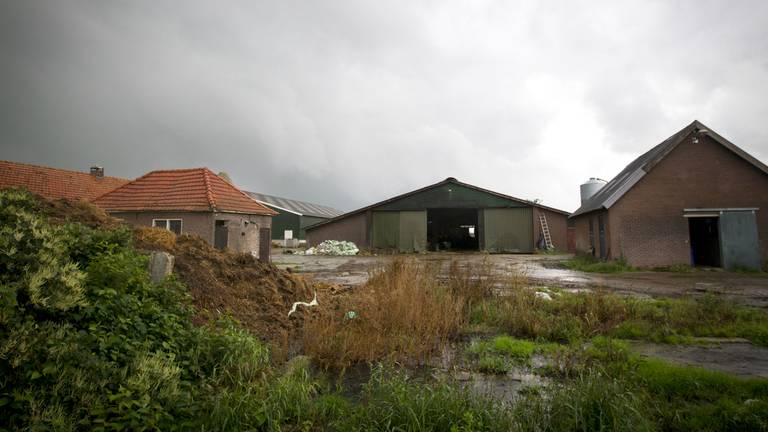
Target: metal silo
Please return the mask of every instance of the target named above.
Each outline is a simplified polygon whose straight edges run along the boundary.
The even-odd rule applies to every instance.
[[[592,177],[594,178],[591,178],[580,186],[581,200],[582,205],[590,198],[600,190],[607,182],[601,179]]]

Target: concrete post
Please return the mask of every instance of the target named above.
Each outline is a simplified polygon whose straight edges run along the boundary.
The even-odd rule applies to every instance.
[[[149,265],[149,270],[151,281],[156,284],[161,282],[172,273],[174,262],[174,256],[168,253],[156,251],[151,253]]]

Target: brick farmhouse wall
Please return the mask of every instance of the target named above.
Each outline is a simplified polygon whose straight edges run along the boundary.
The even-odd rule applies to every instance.
[[[153,226],[153,219],[182,219],[182,233],[187,233],[197,235],[210,243],[213,243],[213,229],[212,214],[208,212],[111,212],[110,215],[125,220],[128,224],[136,226]]]
[[[606,242],[609,248],[609,258],[625,257],[631,265],[645,267],[661,266],[677,264],[690,264],[691,260],[688,220],[683,217],[683,208],[731,208],[758,207],[757,218],[759,238],[764,259],[768,259],[768,176],[729,150],[707,136],[702,136],[696,144],[689,135],[674,150],[663,159],[616,203],[607,211]],[[584,251],[588,249],[588,219],[593,218],[597,243],[597,211],[575,218],[577,250]]]
[[[567,247],[567,216],[561,213],[555,212],[537,207],[533,207],[533,214],[534,238],[534,245],[537,245],[541,230],[541,224],[539,218],[539,214],[543,213],[545,215],[554,247],[558,250],[562,251],[566,251]]]
[[[368,240],[368,217],[367,212],[362,212],[309,229],[306,232],[306,238],[308,246],[315,246],[325,240],[341,240],[354,242],[359,248],[367,248],[371,246]]]
[[[182,219],[182,233],[197,235],[209,243],[214,245],[214,220],[228,220],[228,248],[234,251],[249,253],[253,251],[258,252],[259,240],[259,228],[271,228],[271,216],[231,213],[193,212],[156,212],[146,211],[144,212],[110,212],[111,215],[124,220],[131,225],[140,226],[153,226],[153,219]]]

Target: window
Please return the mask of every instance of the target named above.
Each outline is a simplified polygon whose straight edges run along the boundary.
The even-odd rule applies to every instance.
[[[182,219],[153,219],[153,227],[155,227],[169,230],[173,232],[178,235],[182,233]]]

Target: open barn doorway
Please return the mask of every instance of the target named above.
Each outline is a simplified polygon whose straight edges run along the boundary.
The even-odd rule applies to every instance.
[[[430,251],[451,250],[479,250],[478,210],[469,208],[471,209],[427,209],[427,237],[428,247]]]
[[[718,217],[688,217],[689,225],[692,265],[696,266],[721,267],[720,247],[719,222]]]

